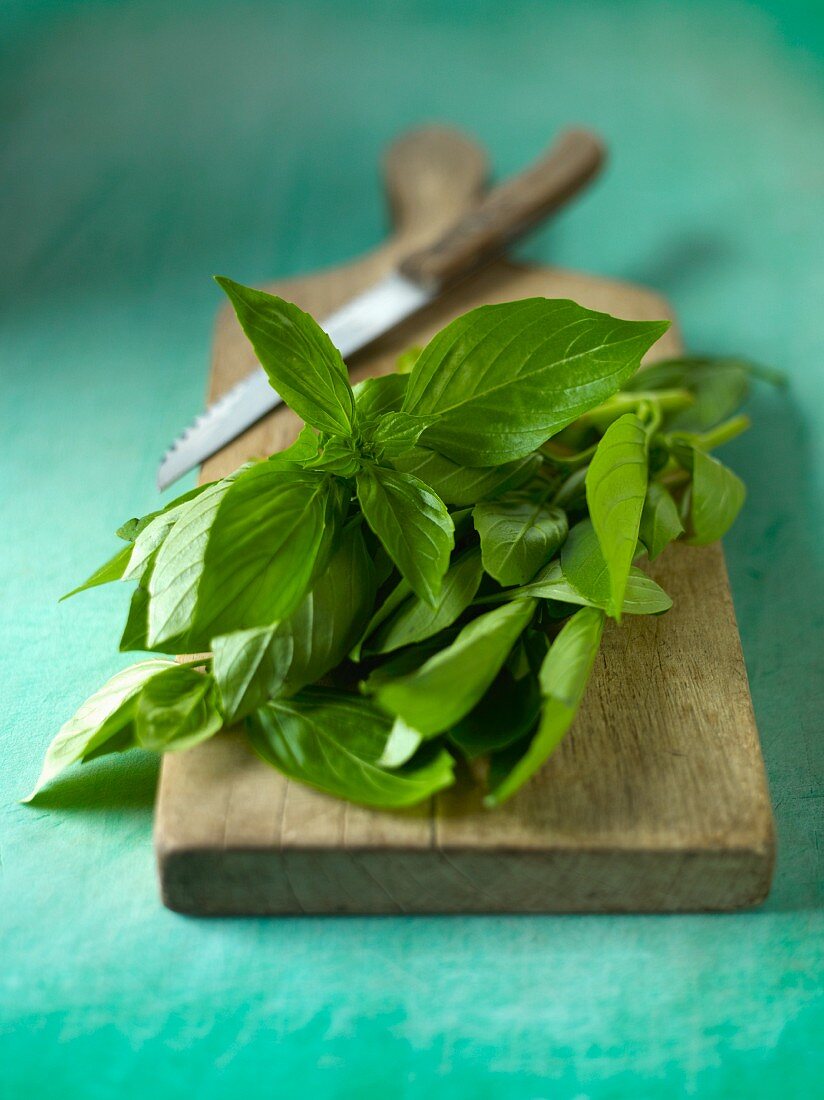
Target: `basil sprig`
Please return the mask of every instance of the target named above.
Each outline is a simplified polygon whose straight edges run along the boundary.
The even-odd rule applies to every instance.
[[[159,752],[186,749],[241,721],[257,754],[291,778],[367,806],[394,810],[425,800],[453,783],[455,756],[489,758],[486,805],[504,803],[542,766],[572,724],[596,660],[606,618],[666,612],[672,600],[636,563],[657,557],[676,538],[703,545],[724,535],[744,502],[744,486],[710,451],[747,426],[737,411],[753,377],[767,373],[738,360],[677,359],[637,373],[642,358],[668,326],[666,321],[624,321],[563,300],[532,299],[479,308],[451,323],[426,346],[402,356],[397,373],[351,387],[342,357],[315,320],[287,301],[219,278],[270,382],[307,425],[290,448],[177,498],[161,510],[127,521],[117,532],[125,545],[74,592],[122,579],[136,584],[120,648],[160,654],[119,672],[64,725],[50,746],[35,793],[70,765],[137,746]],[[202,653],[180,663],[168,656]]]

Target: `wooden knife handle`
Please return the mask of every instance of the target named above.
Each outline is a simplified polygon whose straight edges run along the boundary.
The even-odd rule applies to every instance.
[[[438,290],[481,266],[567,201],[597,174],[605,158],[604,148],[598,137],[586,130],[571,130],[562,134],[546,155],[534,165],[491,191],[469,214],[462,218],[435,243],[408,256],[399,267],[403,274],[419,284]]]

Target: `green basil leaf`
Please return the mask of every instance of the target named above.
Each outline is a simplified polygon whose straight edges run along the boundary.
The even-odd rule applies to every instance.
[[[541,697],[537,677],[530,675],[518,679],[505,667],[499,673],[492,685],[477,705],[448,732],[449,740],[458,747],[466,758],[470,760],[501,749],[521,739],[533,729],[541,712]]]
[[[705,545],[720,539],[733,524],[744,502],[746,491],[744,484],[735,474],[715,458],[696,448],[693,452],[693,475],[690,497],[690,534],[687,540],[691,545]]]
[[[542,665],[540,673],[540,689],[543,702],[539,727],[528,748],[506,777],[497,783],[484,801],[489,806],[498,806],[512,796],[543,764],[559,744],[570,727],[580,705],[599,649],[604,621],[604,612],[591,608],[584,608],[567,621],[555,639]]]
[[[136,537],[129,565],[124,574],[124,580],[133,580],[146,585],[160,548],[180,520],[186,517],[187,522],[200,532],[202,539],[206,537],[212,521],[222,500],[233,483],[233,479],[225,479],[209,484],[204,492],[195,499],[163,512],[152,520]]]
[[[487,573],[504,586],[526,584],[558,549],[567,535],[568,527],[566,513],[542,500],[536,501],[523,494],[510,493],[495,501],[476,504],[473,513],[474,525],[480,537],[483,566]]]
[[[425,447],[415,447],[405,453],[392,457],[392,463],[397,470],[414,475],[426,484],[447,504],[457,506],[467,506],[496,497],[511,489],[519,488],[533,478],[542,465],[542,457],[533,453],[509,463],[491,467],[464,467]]]
[[[641,518],[639,533],[641,540],[646,548],[650,561],[655,560],[670,542],[678,538],[684,531],[676,504],[666,487],[659,482],[651,481],[648,487]]]
[[[413,476],[378,466],[363,468],[357,475],[357,491],[362,510],[367,522],[415,593],[431,604],[435,603],[454,543],[454,526],[445,505],[425,484]]]
[[[441,733],[453,726],[477,704],[493,682],[522,631],[526,628],[535,610],[535,602],[527,599],[506,604],[478,617],[462,629],[452,644],[436,653],[416,669],[404,675],[384,680],[379,676],[370,677],[365,686],[367,691],[374,691],[379,704],[427,737]]]
[[[590,527],[591,538],[590,547],[594,559],[588,568],[588,576],[600,578],[594,584],[588,580],[583,581],[590,591],[589,597],[584,595],[570,583],[564,574],[559,561],[552,561],[527,585],[510,591],[505,594],[514,598],[525,596],[539,598],[577,605],[595,607],[606,610],[610,600],[609,581],[606,566],[596,538]],[[672,601],[665,591],[642,570],[633,566],[630,571],[625,594],[623,611],[628,614],[639,615],[652,615],[664,613],[672,607]]]
[[[70,765],[88,760],[111,751],[120,751],[134,746],[134,721],[138,694],[148,680],[174,666],[174,662],[157,659],[153,659],[129,667],[118,672],[80,707],[74,716],[62,726],[48,748],[41,773],[33,790],[23,801],[28,802],[46,785]]]
[[[472,466],[497,465],[525,456],[580,415],[615,393],[636,372],[642,356],[665,331],[669,322],[631,322],[588,310],[571,301],[534,298],[476,309],[449,324],[425,348],[411,373],[403,410],[416,415],[437,415],[438,421],[421,435],[423,444],[455,461]]]
[[[320,448],[320,438],[318,434],[309,424],[305,424],[294,442],[288,447],[269,456],[264,462],[271,468],[288,469],[292,470],[301,468],[316,458]],[[247,464],[242,470],[253,464]],[[238,471],[232,478],[236,479]]]
[[[135,517],[128,520],[116,530],[117,537],[133,543],[139,534],[157,517],[176,509],[198,496],[215,483],[211,482],[196,487],[178,496],[169,502],[162,508],[139,518]]]
[[[459,556],[453,563],[445,575],[441,590],[434,606],[414,595],[405,600],[398,609],[367,642],[364,648],[369,654],[383,654],[426,639],[435,635],[456,621],[474,599],[481,581],[483,569],[480,553],[475,547]]]
[[[125,627],[119,643],[119,651],[124,652],[139,650],[144,651],[149,650],[148,631],[148,624],[149,594],[148,589],[141,583],[136,588],[131,599]]]
[[[374,420],[365,424],[363,430],[363,436],[365,444],[372,447],[376,455],[382,458],[395,456],[406,452],[416,444],[423,430],[435,421],[435,417],[415,416],[401,411],[384,413]]]
[[[311,460],[305,464],[307,468],[317,469],[345,477],[353,477],[361,465],[361,456],[353,438],[330,436],[326,437]]]
[[[135,738],[138,746],[156,752],[183,750],[210,738],[223,727],[223,718],[218,707],[218,696],[214,677],[176,664],[149,679],[144,684],[138,695],[135,719]]]
[[[390,769],[381,764],[393,726],[393,721],[368,701],[351,695],[315,689],[310,689],[288,699],[277,699],[260,708],[249,721],[249,737],[254,750],[265,760],[289,777],[336,796],[378,809],[400,809],[422,801],[453,783],[453,759],[442,749],[429,754],[419,763],[414,759],[402,768]]]
[[[412,595],[412,590],[407,581],[402,578],[387,595],[374,612],[349,654],[352,661],[360,662],[365,641]]]
[[[316,321],[293,304],[271,295],[241,285],[223,276],[215,279],[229,297],[239,321],[274,389],[306,423],[334,435],[349,435],[353,432],[355,405],[345,365],[338,351]]]
[[[561,550],[560,562],[563,575],[570,585],[595,606],[608,606],[611,601],[611,588],[609,570],[591,521],[587,519],[573,525]]]
[[[734,358],[686,357],[657,363],[642,371],[627,384],[627,388],[635,391],[680,388],[689,390],[695,397],[694,405],[665,417],[668,430],[704,431],[719,423],[737,411],[745,401],[749,392],[751,378],[758,375],[758,369],[748,362]]]
[[[124,580],[138,580],[138,585],[132,597],[126,625],[119,646],[121,651],[156,649],[161,652],[175,651],[175,643],[153,646],[149,640],[149,581],[161,546],[178,520],[182,518],[191,502],[199,498],[200,522],[207,530],[221,500],[233,482],[256,463],[251,461],[221,480],[201,487],[202,492],[195,493],[159,514],[136,534],[128,567],[124,574]],[[185,646],[176,652],[187,650]]]
[[[275,695],[292,693],[318,680],[342,661],[357,636],[361,633],[374,601],[375,585],[373,564],[367,552],[360,525],[352,524],[343,531],[338,546],[310,591],[292,615],[276,626],[234,633],[213,640],[214,674],[219,686],[227,721],[235,721],[249,714]]]
[[[121,579],[128,567],[132,552],[132,545],[127,545],[120,550],[108,561],[94,572],[85,582],[61,597],[61,602],[83,591]]]
[[[279,634],[276,626],[270,626],[231,633],[213,638],[213,673],[218,686],[227,725],[236,722],[250,714],[281,690],[293,656],[292,636],[288,632]]]
[[[384,376],[368,378],[354,386],[353,391],[358,418],[361,423],[390,412],[397,412],[402,408],[408,381],[408,376],[397,374],[390,374]]]
[[[339,487],[329,476],[311,471],[283,470],[261,462],[235,480],[216,505],[206,494],[191,504],[161,545],[149,581],[149,642],[153,647],[175,644],[190,652],[208,650],[213,636],[271,624],[290,614],[302,599],[317,572],[325,566],[336,535],[342,503]]]
[[[620,621],[627,581],[637,545],[641,516],[646,495],[648,475],[646,435],[642,422],[633,414],[625,414],[609,426],[598,445],[586,475],[586,493],[590,516],[609,571],[611,595],[608,613]]]
[[[284,684],[285,691],[294,692],[307,685],[314,683],[341,663],[361,633],[373,607],[376,587],[374,566],[368,554],[360,524],[352,524],[342,532],[338,546],[323,571],[318,575],[311,590],[293,614],[279,625],[276,632],[278,637],[288,636],[291,640],[292,656]]]

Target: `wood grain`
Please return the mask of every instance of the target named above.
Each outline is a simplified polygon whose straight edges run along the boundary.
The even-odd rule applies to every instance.
[[[155,833],[163,901],[172,909],[197,914],[645,911],[729,909],[756,904],[767,895],[774,861],[774,835],[767,788],[722,550],[678,546],[667,551],[651,571],[676,601],[671,613],[656,619],[626,617],[625,626],[609,629],[580,715],[563,745],[534,780],[500,811],[482,811],[476,789],[468,782],[412,812],[390,815],[355,807],[288,781],[255,757],[235,732],[163,761]],[[423,131],[395,148],[387,163],[387,185],[398,230],[383,248],[343,268],[272,285],[277,292],[320,317],[383,273],[402,255],[432,239],[478,197],[486,172],[484,157],[459,134]],[[403,348],[426,340],[450,319],[479,304],[539,295],[570,298],[629,319],[670,316],[667,304],[647,290],[581,274],[498,261],[350,363],[354,379],[389,371]],[[279,410],[209,462],[202,477],[219,477],[253,455],[268,453],[292,442],[300,423],[289,410]],[[226,310],[218,317],[209,398],[216,397],[255,365],[255,357]],[[674,325],[654,353],[667,356],[681,347]],[[416,196],[427,186],[426,203]]]

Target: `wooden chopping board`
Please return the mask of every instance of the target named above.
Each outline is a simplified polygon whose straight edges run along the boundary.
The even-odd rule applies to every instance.
[[[661,618],[627,617],[620,629],[610,622],[585,702],[569,736],[536,778],[499,811],[482,810],[477,791],[467,783],[408,813],[382,813],[347,804],[287,780],[254,756],[240,733],[227,734],[163,761],[156,815],[155,837],[163,901],[172,909],[193,914],[227,914],[671,911],[729,909],[758,904],[768,893],[774,860],[774,832],[763,764],[721,546],[694,548],[670,547],[649,571],[674,599],[674,608]],[[479,196],[487,179],[486,157],[475,145],[453,130],[428,129],[408,136],[391,148],[384,168],[395,233],[384,246],[348,265],[266,287],[321,318],[391,268],[398,258],[433,239]],[[639,321],[673,315],[665,300],[645,289],[588,275],[501,260],[356,357],[350,363],[353,380],[392,370],[397,355],[411,344],[423,344],[452,318],[478,305],[539,295],[572,298],[589,307]],[[301,424],[290,410],[281,408],[205,465],[202,479],[220,478],[252,456],[268,454],[291,443]],[[213,400],[255,366],[255,357],[228,308],[219,315],[208,398]],[[658,358],[682,350],[675,325],[653,351]]]

